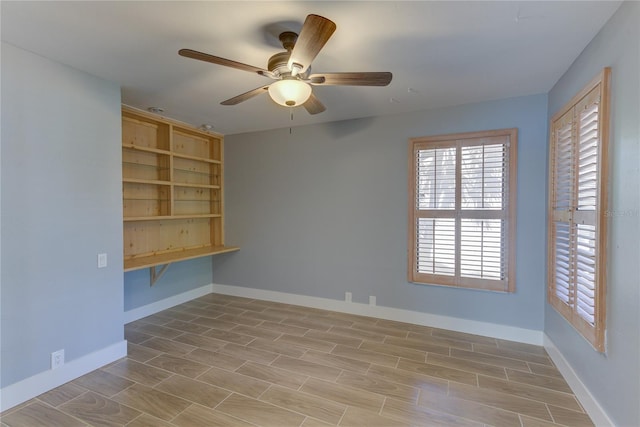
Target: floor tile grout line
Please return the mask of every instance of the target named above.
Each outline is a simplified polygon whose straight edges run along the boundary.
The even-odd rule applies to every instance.
[[[470,400],[464,399],[460,400],[466,400],[468,401],[484,407],[495,409],[506,412],[516,415],[520,422],[521,416],[528,416],[535,419],[545,421],[541,419],[517,412],[501,408]],[[455,413],[449,412],[443,410],[431,409],[437,412],[450,415],[474,422],[481,422],[476,419],[472,418],[468,416],[460,415]],[[419,405],[417,406],[432,409],[425,406]],[[483,423],[484,426],[488,425],[487,423]],[[459,399],[458,397],[453,397]]]
[[[458,367],[451,367],[446,365],[440,364],[435,361],[429,361],[429,357],[428,357],[431,352],[427,352],[426,359],[427,360],[425,363],[438,366],[478,375],[479,374],[490,376],[492,375],[483,374],[479,372],[465,369]],[[464,362],[468,362],[477,363],[481,365],[484,365],[488,368],[502,368],[505,372],[505,377],[493,377],[498,378],[504,379],[508,378],[508,375],[506,369],[513,369],[507,367],[487,364],[485,363],[474,361],[470,361],[466,359],[457,358],[453,356],[444,356],[453,359]],[[438,356],[443,356],[436,353],[433,353]],[[521,372],[526,372],[515,369],[514,369]],[[407,360],[412,360],[408,359],[404,359]]]
[[[510,412],[519,415],[521,415],[549,422],[549,420],[545,420],[541,418],[531,415],[526,414],[497,406],[492,405],[488,403],[481,402],[467,398],[458,396],[449,396],[458,399],[463,400],[477,404],[492,408],[498,409],[504,411]],[[518,396],[520,399],[529,400],[543,405],[547,411],[547,412],[551,419],[551,422],[555,424],[553,416],[549,408],[548,403],[536,401],[532,399],[528,399],[523,397]],[[566,408],[562,409],[570,410]]]
[[[344,404],[345,408],[339,420],[337,421],[336,426],[340,426],[342,421],[344,418],[349,409],[350,406],[349,405],[345,405]]]
[[[485,407],[496,409],[502,411],[508,412],[517,415],[519,420],[521,415],[525,415],[533,418],[542,420],[542,419],[510,410],[490,405],[486,403],[476,401],[457,396],[452,396],[449,390],[446,396],[449,398],[463,400],[480,406]],[[444,411],[437,411],[442,412],[469,420],[479,422],[472,418],[467,417],[460,415]],[[430,408],[423,405],[418,404],[417,406],[421,407]]]
[[[551,365],[546,365],[542,363],[534,362],[530,360],[521,359],[514,357],[502,356],[498,356],[494,354],[488,353],[481,351],[472,351],[472,353],[475,353],[505,359],[520,361],[528,364],[529,363],[534,363],[540,365],[551,367]],[[463,351],[465,350],[459,349],[455,349],[458,350]],[[550,360],[548,357],[546,359]]]
[[[94,393],[110,401],[127,408],[133,410],[137,412],[145,413],[145,412],[125,404],[121,403],[116,400],[112,399],[116,396],[126,390],[136,385],[141,384],[137,382],[133,382],[135,383],[128,386],[122,390],[116,393],[111,396],[106,396],[92,390],[88,390],[87,392],[82,394],[84,395],[88,393]],[[80,395],[74,399],[71,401],[78,399],[79,399]],[[64,412],[68,415],[73,415],[66,412],[66,411]]]
[[[263,403],[271,405],[278,408],[304,416],[306,420],[306,418],[319,419],[296,410],[279,405],[275,404],[275,403],[259,399],[264,394],[272,387],[264,391],[260,396],[255,399]],[[345,413],[347,405],[328,399],[323,398],[318,396],[320,398],[346,407],[344,411]],[[277,386],[279,385],[273,384],[271,386]],[[312,395],[308,393],[300,392],[306,394]],[[305,422],[303,420],[301,424]],[[324,422],[326,421],[320,420]]]
[[[87,424],[86,421],[83,420],[79,418],[74,415],[69,413],[58,407],[55,407],[41,400],[36,398],[34,398],[35,402],[30,403],[30,406],[31,405],[36,402],[37,402],[44,405],[49,407],[50,408],[58,411],[82,423]],[[61,406],[74,400],[90,392],[90,390],[87,390],[78,396],[60,405]]]
[[[174,420],[186,411],[193,406],[197,404],[198,403],[191,401],[187,401],[191,404],[185,408],[177,413],[172,419],[167,421],[172,425]],[[148,415],[153,416],[153,415],[146,413]]]
[[[547,410],[549,410],[548,405],[552,405],[552,403],[536,399],[530,397],[526,397],[518,395],[510,395],[522,399],[543,404],[547,407]],[[478,388],[485,390],[489,390],[493,392],[509,395],[509,393],[503,392],[498,390],[482,387],[478,384]],[[556,406],[566,410],[578,413],[585,413],[582,411],[578,411],[555,404],[554,406]],[[575,395],[568,393],[563,393],[567,395],[567,397],[575,397]],[[542,389],[544,390],[548,390],[550,389]],[[517,384],[522,384],[521,382]],[[531,387],[536,387],[535,385]],[[562,393],[564,392],[557,392]]]
[[[574,397],[579,404],[579,402],[573,392],[567,392],[554,389],[538,385],[526,383],[515,380],[508,379],[506,380],[502,380],[510,383],[514,383],[517,385],[521,385],[537,389],[541,391],[545,391],[553,393],[559,393],[568,397]],[[481,376],[485,376],[487,375],[478,374]],[[491,378],[498,379],[495,377],[489,377]],[[508,378],[508,371],[507,373],[506,372]]]
[[[519,413],[518,415],[518,419],[520,423],[520,427],[525,427],[524,424],[523,416],[525,415]]]
[[[556,423],[555,419],[553,415],[553,414],[550,409],[549,404],[545,404],[545,406],[551,418],[553,423]]]

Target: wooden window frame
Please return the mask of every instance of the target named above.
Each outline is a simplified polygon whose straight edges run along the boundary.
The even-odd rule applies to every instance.
[[[610,124],[610,84],[611,72],[610,68],[605,68],[551,118],[549,128],[549,170],[547,264],[547,298],[550,305],[559,313],[599,352],[605,352],[606,308],[606,246],[608,235],[607,229],[609,128]],[[592,325],[578,313],[576,295],[578,286],[575,281],[578,274],[578,263],[569,258],[569,263],[572,267],[569,272],[569,301],[565,302],[557,296],[556,267],[557,269],[556,229],[555,224],[568,224],[570,245],[577,246],[571,234],[576,226],[592,223],[595,228],[595,237],[594,256],[595,260],[593,310],[594,321]],[[577,197],[579,188],[576,181],[578,158],[575,153],[578,148],[577,131],[580,107],[585,108],[594,102],[598,103],[598,135],[595,213],[579,211]],[[558,147],[556,130],[560,129],[570,119],[571,129],[571,162],[569,206],[565,209],[555,208],[556,191],[560,191],[560,184],[556,185],[556,154]],[[597,102],[592,100],[597,96]]]
[[[408,281],[412,283],[444,286],[501,292],[515,292],[516,195],[517,177],[517,128],[503,129],[413,138],[409,139],[408,224]],[[502,239],[503,250],[502,261],[504,268],[503,276],[500,280],[463,277],[460,273],[460,255],[461,251],[460,234],[460,226],[462,218],[479,219],[494,218],[493,212],[461,210],[461,148],[476,145],[489,145],[498,138],[508,138],[505,144],[506,169],[503,186],[504,206],[496,218],[504,221],[503,229],[505,234]],[[456,171],[455,208],[453,213],[449,210],[436,212],[432,211],[427,218],[456,218],[455,256],[455,272],[452,276],[418,272],[418,227],[417,222],[427,211],[418,209],[416,175],[418,167],[416,163],[417,151],[424,148],[456,147]],[[475,212],[470,217],[469,212]]]

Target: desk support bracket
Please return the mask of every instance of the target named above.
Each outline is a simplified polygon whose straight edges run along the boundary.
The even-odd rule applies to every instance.
[[[150,286],[153,286],[162,276],[170,265],[172,263],[169,263],[162,265],[158,271],[157,267],[159,266],[154,266],[150,267]]]

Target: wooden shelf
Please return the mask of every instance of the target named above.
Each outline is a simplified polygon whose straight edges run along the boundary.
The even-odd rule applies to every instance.
[[[133,144],[122,144],[122,148],[147,152],[159,154],[170,155],[171,153],[172,152],[166,150],[149,147],[142,146],[138,146]],[[194,159],[199,159],[196,157],[194,157]]]
[[[130,183],[145,184],[158,185],[162,185],[167,186],[173,184],[169,181],[157,180],[142,179],[132,178],[123,178],[123,183]]]
[[[123,221],[127,222],[140,221],[154,221],[163,220],[182,219],[205,218],[219,218],[223,215],[219,214],[206,213],[208,214],[193,214],[189,215],[155,216],[147,216],[125,217],[124,216]]]
[[[237,251],[241,248],[237,247],[216,246],[208,246],[194,249],[186,249],[177,251],[137,257],[124,260],[124,272],[146,268],[155,267],[155,266],[165,264],[219,254]]]
[[[209,163],[214,164],[220,164],[223,163],[219,160],[202,158],[200,157],[189,155],[178,153],[172,153],[173,156],[176,157],[192,160],[195,160]]]
[[[197,184],[188,183],[174,182],[173,182],[174,187],[189,187],[194,188],[215,189],[220,189],[220,186],[218,185]]]

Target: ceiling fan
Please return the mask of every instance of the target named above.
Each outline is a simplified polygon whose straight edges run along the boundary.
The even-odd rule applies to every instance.
[[[259,87],[221,102],[222,105],[235,105],[261,94],[267,92],[275,102],[286,107],[295,107],[302,104],[311,115],[323,112],[326,108],[313,93],[312,86],[332,85],[351,86],[387,86],[391,81],[393,75],[389,72],[344,72],[312,74],[310,66],[314,59],[335,31],[337,26],[333,21],[318,15],[311,14],[307,16],[299,35],[294,32],[287,31],[280,34],[279,39],[286,51],[274,54],[268,61],[267,70],[235,61],[188,49],[179,49],[179,55],[186,57],[229,67],[257,74],[277,81],[270,84]]]

